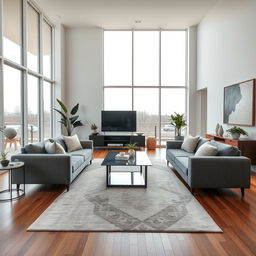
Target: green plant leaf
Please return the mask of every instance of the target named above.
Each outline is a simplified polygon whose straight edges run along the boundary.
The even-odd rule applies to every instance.
[[[79,115],[75,116],[74,116],[70,118],[69,119],[71,124],[74,124],[75,122],[79,117]]]
[[[71,113],[71,115],[75,115],[77,112],[79,108],[79,103],[78,103],[72,108]]]
[[[67,119],[67,116],[59,110],[55,108],[53,109],[60,114],[64,119]]]
[[[78,121],[77,121],[74,123],[73,124],[74,127],[84,126],[82,122],[80,120]]]
[[[65,104],[63,102],[58,99],[56,99],[56,100],[61,107],[64,112],[67,113],[67,108]]]

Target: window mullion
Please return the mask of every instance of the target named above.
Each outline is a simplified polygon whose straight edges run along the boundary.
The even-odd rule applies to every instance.
[[[4,125],[4,112],[3,93],[3,58],[1,58],[0,61],[0,127],[3,127]],[[0,38],[0,56],[3,56],[3,0],[0,0]],[[0,135],[0,150],[2,151],[3,149],[3,145],[4,137],[2,132]]]
[[[22,71],[21,76],[21,103],[22,123],[22,145],[26,144],[28,140],[27,135],[28,124],[27,107],[28,106],[27,101],[27,69]],[[21,13],[22,11],[21,20],[22,18],[21,25],[21,35],[22,41],[21,50],[22,66],[27,67],[27,41],[28,43],[27,36],[27,2],[26,0],[22,0],[22,4]]]
[[[43,35],[42,31],[43,19],[42,15],[40,12],[39,19],[39,72],[41,75],[40,79],[39,80],[39,141],[42,141],[44,137],[44,125],[43,112],[44,108],[43,93]]]
[[[132,110],[134,110],[134,30],[132,30]]]
[[[161,33],[162,33],[160,28],[159,35],[159,127],[157,133],[158,131],[159,138],[158,143],[160,147],[161,145]]]

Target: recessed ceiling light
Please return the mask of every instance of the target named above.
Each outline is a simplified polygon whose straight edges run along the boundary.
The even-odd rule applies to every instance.
[[[141,23],[143,21],[139,20],[135,20],[135,23]]]

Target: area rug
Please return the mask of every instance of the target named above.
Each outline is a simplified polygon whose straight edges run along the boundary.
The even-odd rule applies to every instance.
[[[69,192],[65,192],[56,199],[28,229],[30,231],[120,231],[147,232],[222,232],[213,220],[199,203],[166,164],[164,160],[152,160],[153,166],[148,168],[148,188],[106,188],[105,167],[101,166],[102,159],[94,159],[92,165],[85,169],[72,184]],[[120,168],[132,168],[130,167],[117,167]]]

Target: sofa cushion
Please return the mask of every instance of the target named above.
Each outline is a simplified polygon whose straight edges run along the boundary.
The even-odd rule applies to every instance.
[[[194,152],[198,142],[199,138],[199,136],[194,137],[190,135],[188,137],[187,135],[184,139],[184,142],[182,143],[181,148],[182,149],[188,152],[192,152],[190,153]]]
[[[82,156],[78,156],[74,155],[71,157],[72,167],[72,172],[74,173],[84,162],[84,157]]]
[[[38,142],[40,143],[30,144],[26,145],[24,148],[25,152],[29,154],[44,154],[46,153],[45,146],[45,142]]]
[[[205,143],[211,140],[201,137],[200,136],[197,144],[197,145],[195,149],[195,152],[197,152],[197,151],[200,147],[201,146]]]
[[[68,150],[68,152],[70,152],[82,149],[82,148],[81,144],[77,135],[76,134],[72,136],[63,136],[64,140]]]
[[[170,159],[174,161],[176,157],[189,157],[194,156],[194,153],[190,153],[185,151],[181,149],[167,149],[167,155]]]
[[[55,141],[53,142],[47,141],[45,144],[45,149],[48,154],[64,154],[66,153],[64,149],[59,143]]]
[[[189,157],[176,157],[175,162],[175,163],[184,174],[188,175],[188,167]]]
[[[72,156],[82,156],[84,159],[85,162],[89,157],[90,159],[92,152],[92,150],[90,149],[80,149],[82,150],[78,150],[68,153],[69,154]]]
[[[64,149],[67,153],[67,147],[64,140],[62,136],[57,137],[49,140],[53,142],[54,142],[54,141],[59,143]]]
[[[229,145],[219,142],[212,140],[211,143],[213,146],[217,147],[218,151],[217,156],[240,156],[241,153],[240,153],[239,149],[233,146]]]
[[[197,151],[196,150],[195,156],[216,156],[218,152],[218,148],[212,145],[210,141],[207,142],[201,145]]]

